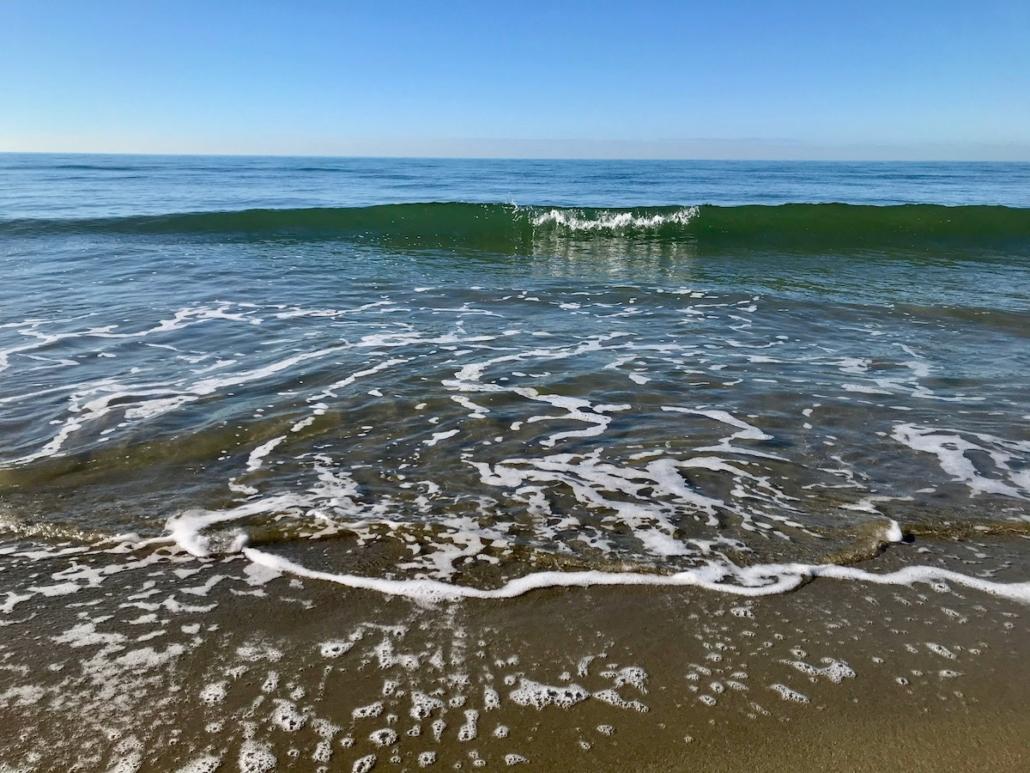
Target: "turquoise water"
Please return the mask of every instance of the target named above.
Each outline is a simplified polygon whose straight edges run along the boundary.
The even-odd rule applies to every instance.
[[[544,561],[581,569],[638,566],[653,572],[723,561],[836,560],[886,538],[892,521],[923,530],[1023,529],[1030,511],[1030,165],[484,161],[0,155],[0,521],[9,540],[31,533],[84,544],[117,536],[205,557],[256,546],[318,570],[478,584],[523,575]]]

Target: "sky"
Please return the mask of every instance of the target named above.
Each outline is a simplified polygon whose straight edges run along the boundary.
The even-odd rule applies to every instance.
[[[691,0],[466,2],[188,0],[0,0],[0,151],[501,157],[1030,160],[1030,0],[847,0],[827,1]]]

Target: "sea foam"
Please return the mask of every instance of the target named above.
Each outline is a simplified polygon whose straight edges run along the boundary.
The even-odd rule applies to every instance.
[[[627,211],[617,211],[601,210],[590,215],[576,210],[554,208],[536,215],[531,219],[534,226],[556,226],[565,230],[577,232],[608,232],[626,230],[652,230],[669,225],[686,225],[699,215],[700,209],[696,206],[690,206],[666,213],[638,214]]]
[[[244,548],[243,553],[251,561],[281,572],[356,588],[432,602],[462,599],[501,599],[517,597],[534,590],[561,587],[620,586],[649,586],[694,587],[742,596],[765,596],[783,593],[794,589],[807,580],[825,578],[889,585],[905,585],[945,581],[997,596],[1030,604],[1030,582],[1005,583],[982,579],[946,569],[928,566],[913,566],[886,573],[875,573],[848,566],[799,564],[761,564],[744,567],[713,563],[697,568],[666,575],[625,572],[588,571],[570,572],[536,572],[511,580],[496,589],[484,589],[425,579],[399,580],[332,573],[309,569],[285,558],[253,548]]]

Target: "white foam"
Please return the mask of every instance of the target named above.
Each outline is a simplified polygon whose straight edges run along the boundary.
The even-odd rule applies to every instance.
[[[777,692],[784,701],[793,702],[804,704],[809,703],[809,698],[805,695],[790,688],[780,683],[776,683],[769,686],[773,691]]]
[[[855,678],[855,672],[846,662],[828,658],[823,658],[824,667],[818,667],[802,661],[783,661],[800,672],[812,677],[822,677],[835,684],[839,684],[845,679]]]
[[[846,566],[795,564],[762,564],[745,567],[716,563],[667,575],[621,572],[584,571],[578,572],[536,572],[509,581],[496,589],[476,588],[427,579],[400,580],[331,573],[308,569],[285,558],[252,548],[242,550],[249,560],[282,572],[357,588],[428,601],[459,599],[500,599],[517,597],[533,590],[558,587],[625,586],[649,586],[695,587],[743,596],[761,596],[778,594],[792,590],[808,579],[827,578],[887,585],[909,585],[916,583],[950,582],[1004,598],[1030,604],[1030,582],[1004,583],[973,577],[939,567],[915,566],[880,574]]]
[[[932,642],[927,642],[925,646],[930,651],[937,655],[954,661],[957,657],[954,652],[940,644]]]
[[[328,739],[323,739],[317,743],[313,752],[312,753],[312,759],[316,762],[327,763],[331,760],[333,751],[331,741]]]
[[[142,421],[149,420],[225,389],[263,379],[309,361],[323,358],[348,348],[348,344],[313,351],[302,352],[252,370],[202,379],[188,386],[144,384],[127,386],[110,379],[94,381],[70,396],[68,410],[71,415],[62,422],[55,435],[37,451],[9,461],[9,465],[23,465],[39,459],[59,455],[70,437],[88,424],[95,423],[122,407],[126,421]],[[226,316],[216,311],[215,316]]]
[[[136,773],[142,765],[143,746],[135,736],[130,736],[123,739],[116,745],[111,766],[106,773]]]
[[[442,718],[438,718],[431,723],[431,729],[435,740],[439,743],[442,738],[443,733],[447,727],[447,723]]]
[[[214,705],[222,702],[227,695],[228,689],[228,683],[225,681],[219,681],[208,684],[199,692],[199,697],[202,702],[209,705]]]
[[[615,689],[605,689],[594,692],[592,696],[594,699],[618,708],[635,710],[641,713],[645,713],[649,711],[649,707],[637,700],[623,698]]]
[[[276,702],[276,706],[271,716],[271,722],[286,732],[295,732],[301,729],[307,723],[307,716],[297,709],[296,705],[290,701],[279,699]]]
[[[206,755],[195,759],[178,769],[177,773],[214,773],[221,765],[222,761],[220,757],[210,755]]]
[[[458,734],[458,740],[462,742],[467,742],[477,739],[478,731],[477,725],[479,716],[479,712],[474,709],[464,710],[465,722],[459,729]]]
[[[352,710],[352,717],[355,719],[374,718],[379,716],[383,713],[384,706],[382,702],[377,701],[362,707],[358,707]]]
[[[500,708],[500,697],[496,690],[489,686],[484,686],[483,703],[484,710],[488,711],[498,709]]]
[[[410,696],[412,706],[409,714],[416,720],[422,720],[428,718],[433,711],[444,708],[443,701],[437,698],[416,690],[412,690]]]
[[[397,742],[398,736],[396,732],[391,728],[384,728],[371,732],[368,739],[376,746],[381,748],[391,746]]]
[[[509,693],[509,698],[518,705],[529,706],[539,709],[552,705],[566,709],[588,698],[591,694],[586,690],[577,684],[555,686],[542,684],[525,678],[521,678],[517,689]]]
[[[699,415],[730,426],[738,430],[726,437],[722,438],[717,445],[700,447],[694,450],[702,452],[720,452],[750,456],[781,461],[789,461],[780,455],[749,448],[732,445],[734,440],[746,440],[765,441],[774,438],[757,427],[734,416],[725,410],[717,409],[704,409],[686,408],[678,406],[662,406],[663,411],[677,413]]]
[[[250,740],[245,740],[241,747],[238,760],[239,769],[241,773],[266,773],[275,769],[277,765],[277,760],[270,746]]]
[[[440,441],[454,436],[458,434],[460,430],[456,429],[444,431],[434,433],[429,440],[423,441],[423,444],[428,447],[434,446]]]
[[[724,502],[701,494],[688,486],[676,468],[701,468],[715,470],[752,481],[754,486],[765,486],[764,480],[720,460],[700,457],[682,462],[666,459],[649,462],[645,468],[625,467],[602,461],[600,448],[587,455],[555,454],[539,458],[521,458],[507,459],[493,465],[469,460],[469,464],[477,469],[483,482],[489,485],[529,491],[529,486],[551,483],[567,486],[579,502],[591,508],[613,511],[648,551],[660,556],[684,555],[692,551],[689,542],[700,548],[696,540],[685,541],[677,537],[674,517],[701,512],[710,525],[718,525],[717,509],[728,507]],[[748,513],[740,511],[741,517],[748,521]]]
[[[354,645],[354,641],[346,640],[333,639],[322,643],[319,646],[320,653],[323,657],[330,658],[336,658],[348,652]]]
[[[356,372],[332,384],[320,393],[308,399],[308,402],[319,401],[328,398],[332,398],[337,396],[337,391],[353,384],[359,379],[369,375],[373,375],[396,365],[408,362],[408,358],[391,358],[381,362],[370,368]]]
[[[941,469],[954,480],[964,483],[974,494],[989,493],[1030,501],[1030,491],[1025,488],[1025,478],[1010,466],[1014,452],[1030,453],[1030,442],[1009,440],[982,433],[963,433],[977,439],[981,443],[974,443],[955,430],[923,427],[912,424],[901,423],[894,426],[891,435],[893,439],[915,450],[936,455]],[[1008,481],[984,476],[975,467],[967,452],[974,452],[991,459],[997,471],[1006,477]]]
[[[694,409],[675,406],[662,406],[663,411],[699,415],[727,424],[740,430],[740,432],[736,433],[731,437],[742,439],[767,440],[773,437],[758,428],[734,416],[725,410],[709,409]]]
[[[272,693],[278,688],[279,682],[279,674],[275,671],[269,671],[266,675],[266,677],[261,686],[261,691],[265,693]]]
[[[329,458],[318,456],[315,462],[314,469],[318,476],[316,484],[305,492],[290,492],[251,500],[224,510],[189,510],[169,519],[165,526],[169,536],[152,539],[139,544],[147,544],[171,541],[190,554],[199,557],[207,557],[213,554],[238,552],[247,544],[247,534],[240,532],[224,535],[217,542],[202,532],[214,525],[251,518],[260,515],[305,514],[316,518],[320,517],[319,505],[355,514],[358,510],[353,498],[357,491],[357,485],[348,475],[333,471]],[[361,528],[362,523],[351,523],[350,528]]]
[[[265,458],[280,444],[285,440],[285,436],[278,436],[255,448],[250,454],[247,461],[247,472],[253,472],[259,469],[262,465]]]
[[[602,671],[600,676],[611,679],[614,683],[615,687],[620,687],[628,684],[642,693],[647,693],[646,682],[648,678],[648,674],[643,668],[636,666],[630,666],[616,670]]]
[[[594,217],[589,217],[575,210],[566,210],[552,209],[534,216],[532,222],[534,226],[552,225],[565,230],[576,232],[597,232],[627,230],[627,229],[652,230],[671,224],[685,225],[697,217],[700,211],[698,207],[691,206],[663,214],[645,215],[635,215],[631,212],[622,212],[602,210],[596,213]]]

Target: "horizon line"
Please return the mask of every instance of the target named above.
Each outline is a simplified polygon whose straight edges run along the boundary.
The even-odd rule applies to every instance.
[[[765,158],[729,157],[637,156],[620,157],[614,156],[477,156],[382,154],[251,153],[120,151],[50,150],[0,150],[2,156],[27,155],[109,156],[123,157],[138,156],[169,158],[266,158],[331,159],[478,161],[575,162],[677,162],[700,163],[800,163],[823,164],[858,163],[881,164],[1030,164],[1030,157],[1017,159],[945,158],[871,158],[855,157],[825,158]]]

